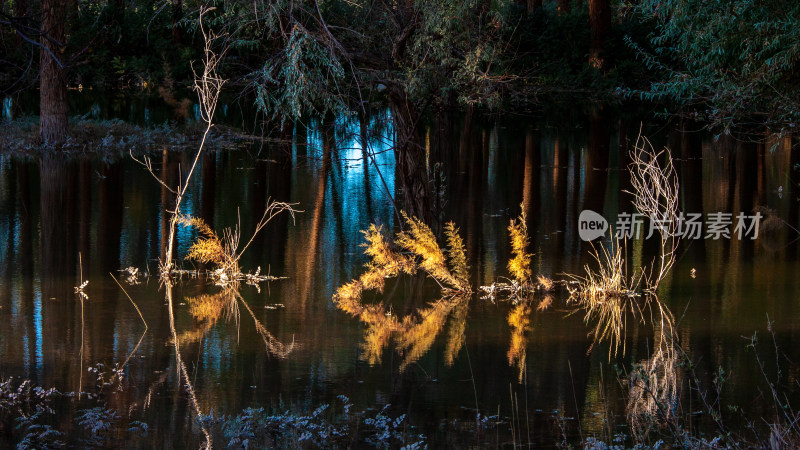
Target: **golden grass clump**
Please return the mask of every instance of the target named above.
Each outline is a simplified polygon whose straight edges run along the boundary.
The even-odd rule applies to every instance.
[[[479,286],[479,290],[486,294],[481,298],[494,300],[499,298],[509,300],[513,302],[528,301],[530,296],[539,293],[551,293],[559,286],[565,285],[563,281],[555,281],[543,275],[536,275],[536,281],[532,280],[531,262],[533,254],[527,251],[530,241],[526,224],[526,216],[524,210],[517,219],[511,219],[508,229],[510,240],[512,257],[508,262],[507,266],[512,279],[505,278],[508,282],[496,281],[489,285]]]
[[[384,235],[381,227],[373,224],[366,230],[362,231],[365,237],[366,243],[362,244],[370,260],[365,266],[367,270],[357,279],[340,286],[332,298],[339,308],[353,315],[361,314],[360,300],[364,290],[383,291],[386,279],[398,276],[402,273],[413,275],[418,269],[422,269],[445,289],[459,293],[471,292],[463,242],[454,224],[450,223],[444,228],[449,247],[447,257],[440,247],[431,229],[418,219],[409,217],[403,212],[409,230],[398,233],[395,243],[400,247],[410,252],[412,255],[405,255],[393,249],[389,241]],[[447,266],[448,256],[452,270]]]
[[[523,211],[518,219],[512,219],[508,228],[510,236],[513,257],[508,263],[508,268],[511,274],[518,282],[523,283],[528,281],[531,277],[532,272],[530,267],[532,254],[526,252],[529,241],[527,230],[525,213]]]
[[[185,258],[204,264],[212,264],[216,266],[215,270],[207,272],[218,286],[225,286],[243,281],[253,284],[274,278],[268,275],[260,275],[260,268],[254,273],[242,273],[239,266],[239,261],[246,250],[256,237],[276,215],[286,211],[294,218],[294,213],[298,211],[293,208],[294,204],[268,200],[266,208],[260,220],[256,223],[254,232],[248,241],[242,246],[240,240],[240,226],[228,227],[224,229],[221,237],[207,224],[201,218],[182,214],[175,214],[172,219],[175,224],[195,229],[198,233],[198,238],[190,248]],[[176,272],[170,256],[167,263],[162,263],[161,275],[167,277]]]
[[[382,228],[373,224],[362,232],[365,236],[365,253],[370,259],[365,266],[367,270],[358,278],[339,287],[333,297],[334,304],[341,310],[360,319],[365,325],[361,359],[373,364],[380,362],[383,350],[393,338],[405,356],[399,369],[403,370],[429,350],[454,308],[465,305],[471,290],[469,279],[466,254],[462,240],[454,223],[449,223],[445,226],[444,233],[448,245],[447,252],[443,251],[430,228],[418,219],[403,214],[408,229],[397,234],[394,244],[409,253],[405,254],[393,248],[391,241],[384,236]],[[361,298],[365,290],[383,291],[386,279],[403,274],[414,275],[418,269],[422,269],[441,286],[445,296],[425,309],[420,309],[400,320],[385,308],[385,304],[364,305]],[[449,366],[463,345],[463,333],[465,328],[466,308],[461,308],[451,322],[445,358]]]
[[[387,241],[382,233],[382,226],[378,226],[371,224],[369,228],[361,233],[365,236],[366,243],[361,245],[367,249],[363,252],[371,258],[371,263],[376,266],[387,268],[387,270],[395,270],[402,271],[408,268],[409,264],[406,258],[390,248],[390,243]]]
[[[453,261],[459,264],[452,272],[448,266],[446,257],[431,229],[416,217],[410,217],[403,213],[404,218],[409,230],[398,233],[396,240],[397,245],[419,257],[418,266],[426,272],[444,288],[449,288],[456,291],[465,292],[470,290],[468,280],[465,275],[467,271],[462,241],[453,225],[449,225],[448,240],[455,245],[450,251],[454,257]],[[452,273],[461,274],[461,277]]]
[[[364,288],[377,290],[382,293],[386,278],[394,277],[402,273],[413,275],[416,271],[416,267],[413,261],[401,254],[391,249],[390,245],[382,233],[382,228],[372,224],[369,229],[363,232],[367,243],[361,245],[366,247],[365,254],[369,256],[371,260],[367,265],[368,270],[362,275],[361,280]]]
[[[541,290],[545,292],[551,292],[555,287],[555,282],[550,278],[543,275],[537,275],[537,279],[538,285]]]
[[[361,246],[366,247],[365,254],[369,256],[370,260],[366,265],[367,270],[357,279],[343,285],[338,289],[334,296],[334,300],[339,308],[352,315],[359,315],[363,310],[360,300],[364,289],[382,292],[385,285],[385,279],[397,276],[401,273],[414,274],[416,270],[415,262],[403,255],[393,250],[382,232],[382,227],[373,224],[366,230],[362,231],[367,242]]]
[[[198,239],[190,248],[186,258],[205,264],[210,264],[221,265],[228,261],[227,253],[220,238],[200,217],[182,215],[177,217],[178,224],[196,229],[199,235]]]
[[[459,229],[455,225],[452,221],[445,224],[444,233],[447,240],[449,261],[454,277],[458,280],[460,285],[468,286],[469,282],[468,265],[467,266],[466,253],[462,239],[459,233]]]

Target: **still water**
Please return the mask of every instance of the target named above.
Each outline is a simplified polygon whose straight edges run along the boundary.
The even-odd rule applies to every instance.
[[[148,424],[147,446],[197,446],[204,440],[195,415],[235,415],[252,406],[274,413],[307,413],[344,395],[360,410],[387,410],[392,417],[407,414],[408,426],[434,446],[465,445],[553,444],[593,436],[606,438],[627,430],[628,382],[620,372],[651,357],[655,344],[653,324],[632,318],[626,324],[624,353],[609,356],[609,342],[592,343],[591,328],[561,292],[546,311],[482,299],[478,293],[456,302],[443,302],[437,284],[421,275],[388,280],[384,294],[369,293],[364,301],[384,305],[386,313],[419,324],[399,334],[386,333],[337,309],[332,299],[335,289],[363,272],[363,230],[374,222],[397,232],[399,225],[389,196],[402,196],[392,145],[394,137],[388,113],[371,118],[373,160],[364,155],[357,124],[339,121],[330,129],[315,123],[295,127],[291,141],[205,154],[182,207],[185,213],[201,217],[217,231],[240,224],[244,236],[249,236],[268,199],[298,203],[295,221],[285,214],[271,222],[245,253],[241,268],[283,278],[227,292],[202,278],[184,276],[172,289],[174,324],[170,321],[168,299],[156,276],[125,280],[128,266],[152,275],[165,248],[166,210],[173,208],[172,198],[143,167],[130,159],[106,161],[96,155],[46,163],[9,156],[0,156],[0,380],[12,377],[64,392],[98,393],[97,373],[120,367],[125,379],[102,397],[123,419]],[[800,330],[798,241],[799,155],[788,138],[721,139],[671,125],[644,127],[656,147],[669,145],[676,160],[682,211],[699,213],[764,211],[759,238],[683,241],[676,265],[657,293],[675,315],[680,346],[696,365],[696,380],[684,369],[677,374],[679,408],[699,430],[712,436],[716,431],[693,389],[695,380],[712,392],[715,371],[722,367],[728,377],[720,402],[743,408],[753,419],[772,414],[749,337],[759,332],[759,351],[770,377],[775,380],[773,339],[767,331],[769,319],[780,353],[781,381],[796,379],[800,348],[793,345]],[[464,238],[473,289],[508,277],[508,223],[524,209],[528,218],[534,273],[557,279],[583,274],[591,248],[578,238],[578,214],[588,208],[614,220],[619,212],[632,212],[626,154],[639,132],[639,122],[611,115],[577,115],[559,122],[540,118],[482,119],[475,117],[441,117],[430,121],[421,134],[431,184],[434,230],[452,219]],[[153,171],[174,183],[192,155],[154,150]],[[628,257],[635,262],[654,257],[658,244],[640,240],[629,244]],[[65,433],[75,426],[78,407],[62,406],[54,425]],[[181,227],[177,241],[177,253],[184,256],[197,233]],[[492,417],[479,434],[469,434],[477,412]],[[179,365],[183,363],[195,397],[188,395]],[[0,429],[0,442],[15,442],[11,430]],[[74,291],[86,279],[85,299]]]

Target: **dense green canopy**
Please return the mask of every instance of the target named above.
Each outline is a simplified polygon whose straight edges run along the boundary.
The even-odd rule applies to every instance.
[[[786,125],[798,119],[798,55],[800,50],[800,4],[780,1],[644,0],[634,3],[605,0],[515,1],[462,1],[286,0],[272,1],[214,0],[209,3],[216,8],[206,21],[221,36],[215,45],[228,53],[223,70],[230,88],[241,91],[271,119],[294,120],[334,113],[361,114],[372,101],[388,101],[413,117],[432,105],[439,108],[477,107],[493,109],[520,109],[538,101],[543,94],[576,92],[600,99],[633,98],[656,102],[670,111],[685,113],[719,126],[751,121]],[[186,83],[192,78],[191,61],[198,59],[200,49],[197,19],[200,2],[179,0],[161,3],[150,0],[77,0],[55,14],[66,29],[64,43],[42,24],[51,1],[9,0],[0,7],[0,28],[3,62],[0,66],[0,88],[7,95],[37,86],[41,48],[53,48],[69,86],[149,87]]]

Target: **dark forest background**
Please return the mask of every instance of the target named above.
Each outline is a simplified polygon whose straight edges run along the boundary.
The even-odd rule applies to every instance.
[[[192,85],[193,71],[203,53],[198,20],[200,6],[215,7],[203,24],[217,34],[213,49],[226,57],[220,69],[229,90],[257,107],[276,131],[288,122],[335,114],[364,115],[373,104],[389,105],[399,128],[411,134],[418,116],[442,109],[476,109],[497,112],[524,111],[547,98],[569,95],[600,102],[645,101],[664,114],[686,116],[718,129],[744,124],[767,124],[773,129],[791,129],[799,114],[800,3],[777,0],[638,0],[495,0],[392,1],[358,0],[294,0],[264,1],[214,0],[204,4],[190,0],[5,0],[0,6],[0,91],[7,96],[40,88],[41,139],[48,144],[62,143],[68,131],[66,104],[69,89],[147,89],[157,91],[168,101],[173,88]]]

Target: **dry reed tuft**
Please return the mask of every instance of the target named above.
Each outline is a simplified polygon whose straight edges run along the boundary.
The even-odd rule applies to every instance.
[[[407,230],[397,234],[394,244],[385,236],[380,226],[372,225],[362,232],[365,237],[365,253],[370,259],[365,265],[366,271],[357,278],[339,287],[333,297],[334,304],[342,311],[359,318],[365,325],[361,358],[371,364],[379,363],[383,352],[393,337],[404,356],[400,367],[402,371],[428,351],[454,310],[445,355],[446,364],[450,365],[462,347],[466,316],[466,308],[458,308],[466,304],[470,289],[466,253],[458,230],[452,222],[446,225],[444,231],[448,246],[446,251],[442,250],[430,228],[418,219],[402,213],[407,225]],[[422,270],[439,284],[445,297],[400,320],[382,304],[364,305],[361,300],[365,290],[383,291],[386,279],[404,274],[414,275],[418,270]],[[402,254],[395,246],[408,252]]]
[[[283,212],[288,212],[294,220],[294,212],[300,212],[292,208],[297,204],[292,204],[268,200],[267,206],[250,239],[244,246],[240,248],[240,228],[238,224],[233,228],[228,227],[223,230],[223,239],[199,217],[177,214],[174,218],[176,224],[193,228],[197,230],[199,235],[198,239],[190,248],[185,258],[216,266],[215,270],[208,272],[218,285],[222,286],[243,281],[254,284],[260,281],[274,279],[274,277],[260,274],[260,268],[254,273],[243,273],[240,268],[238,262],[253,240],[274,217]]]
[[[530,280],[532,273],[530,266],[532,255],[525,250],[529,244],[529,239],[527,230],[525,213],[523,211],[518,219],[512,219],[508,228],[511,244],[513,257],[508,263],[508,270],[517,282],[521,283],[525,283]]]
[[[439,245],[435,236],[429,227],[416,217],[410,217],[403,212],[402,215],[406,222],[408,229],[399,233],[395,241],[398,246],[410,252],[418,258],[416,264],[438,283],[442,288],[458,292],[466,292],[471,291],[467,275],[466,258],[462,239],[458,236],[456,227],[451,223],[446,227],[445,232],[448,242],[452,245],[450,249],[451,261],[454,265],[453,270],[448,266],[445,254]]]
[[[542,293],[553,292],[557,285],[564,285],[563,281],[555,281],[543,275],[536,275],[536,281],[532,280],[531,260],[533,255],[527,251],[530,241],[526,224],[526,217],[523,211],[517,219],[512,219],[508,227],[512,256],[507,265],[512,279],[507,282],[496,281],[490,285],[478,287],[484,294],[483,299],[502,299],[509,300],[515,303],[524,301],[537,292]]]
[[[445,233],[449,246],[447,254],[441,249],[431,229],[417,218],[410,218],[403,212],[409,230],[398,233],[394,243],[411,254],[403,254],[393,248],[390,241],[383,235],[382,228],[373,224],[366,230],[362,231],[365,237],[365,254],[371,258],[365,266],[367,270],[358,278],[339,287],[333,297],[334,301],[339,308],[353,315],[359,315],[364,310],[360,303],[364,290],[375,290],[382,293],[387,278],[396,277],[402,273],[413,275],[420,269],[424,271],[440,285],[446,293],[470,293],[466,256],[462,240],[455,225],[450,222],[445,228]]]
[[[589,265],[585,266],[585,277],[571,276],[578,281],[576,288],[570,290],[570,300],[578,304],[585,312],[584,321],[588,324],[594,324],[589,334],[593,338],[594,344],[605,341],[610,341],[609,356],[617,354],[620,346],[624,349],[625,321],[629,312],[635,312],[642,318],[641,311],[638,307],[636,289],[642,277],[627,277],[623,248],[618,239],[612,238],[610,248],[593,246],[592,254],[598,269],[592,269]]]
[[[621,345],[624,353],[624,336],[627,316],[631,312],[639,321],[644,321],[643,308],[650,306],[649,298],[642,303],[636,291],[644,279],[645,291],[654,294],[660,283],[673,267],[679,242],[678,229],[680,225],[678,211],[678,194],[679,186],[670,151],[666,149],[655,151],[649,141],[640,135],[631,153],[632,162],[628,168],[633,188],[633,203],[639,214],[649,217],[660,238],[660,256],[647,268],[643,268],[632,273],[628,272],[625,257],[625,241],[620,242],[619,236],[612,235],[609,246],[593,246],[592,253],[597,268],[585,267],[585,276],[572,276],[577,282],[577,287],[570,290],[570,299],[585,310],[585,322],[594,324],[590,333],[596,343],[606,340],[610,341],[609,356],[616,355]],[[656,305],[663,318],[671,315],[665,306],[654,296]]]
[[[628,276],[624,255],[624,247],[617,238],[613,237],[608,248],[602,244],[598,246],[592,244],[592,250],[591,254],[597,267],[593,269],[589,265],[583,266],[586,273],[585,277],[573,276],[579,283],[577,288],[571,292],[580,300],[600,301],[608,297],[630,297],[635,295],[635,291],[641,281],[642,275]]]

